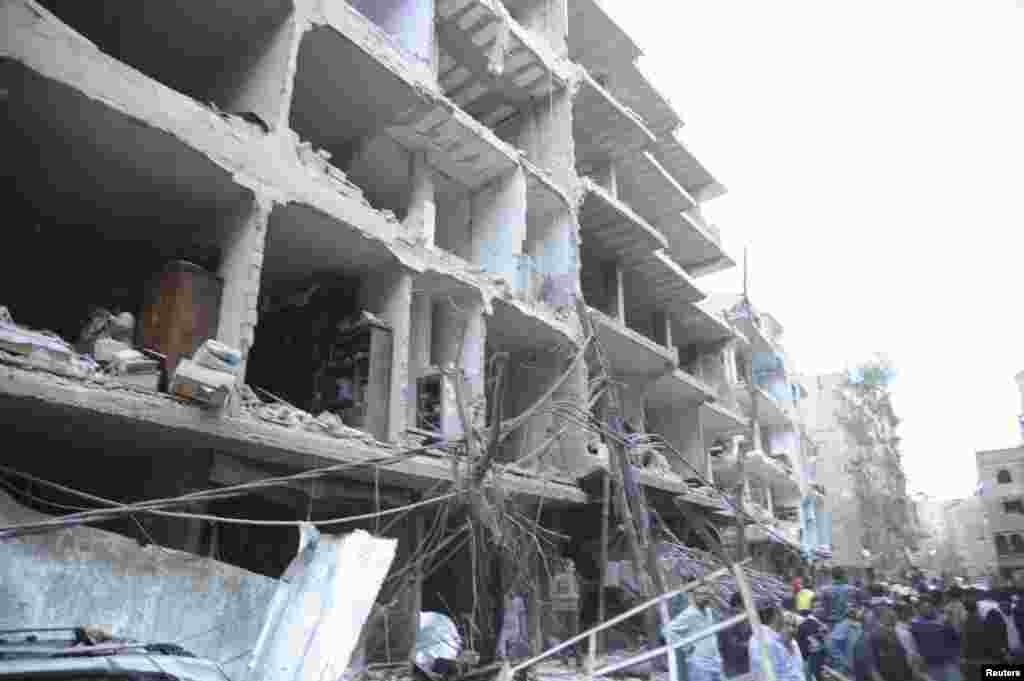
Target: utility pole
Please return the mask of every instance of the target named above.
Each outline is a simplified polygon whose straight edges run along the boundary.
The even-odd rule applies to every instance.
[[[746,451],[742,448],[737,452],[738,460],[738,486],[736,510],[737,532],[737,562],[745,560],[747,556],[747,543],[745,533],[745,492],[747,487],[745,462],[746,458]],[[752,359],[752,351],[745,367],[745,379],[751,403],[751,409],[749,438],[752,447],[758,447],[759,434],[758,419],[759,408],[757,391],[753,380]],[[742,304],[745,314],[751,315],[752,321],[752,309],[749,302],[748,279],[748,267],[747,248],[744,247],[743,292]]]

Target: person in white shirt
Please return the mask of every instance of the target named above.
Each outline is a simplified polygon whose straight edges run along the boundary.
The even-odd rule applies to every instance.
[[[719,618],[710,606],[712,601],[710,593],[704,590],[698,590],[693,596],[687,608],[669,622],[665,629],[665,638],[671,644],[694,635],[714,625]],[[724,680],[722,660],[719,650],[717,634],[713,634],[681,649],[686,661],[687,681],[720,681]]]
[[[804,670],[804,661],[796,641],[796,632],[792,625],[787,623],[780,608],[775,605],[759,606],[759,616],[761,620],[760,631],[755,628],[749,644],[752,677],[757,681],[770,681],[765,672],[763,661],[767,660],[772,669],[774,681],[806,681]],[[763,637],[764,648],[760,645]]]

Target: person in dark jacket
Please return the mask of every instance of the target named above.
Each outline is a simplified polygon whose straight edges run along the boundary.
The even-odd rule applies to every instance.
[[[727,679],[750,673],[749,642],[752,636],[752,629],[749,621],[744,621],[721,632],[718,638],[720,652],[723,664],[723,673]],[[730,600],[730,606],[732,610],[732,615],[743,614],[745,610],[740,593],[736,592]]]
[[[895,610],[887,606],[876,608],[877,625],[869,635],[869,649],[874,656],[871,667],[882,681],[909,681],[920,678],[913,665],[911,657],[901,642],[896,632],[897,618]],[[875,676],[868,676],[869,681],[876,681]]]
[[[940,607],[942,603],[941,593],[931,594],[920,615],[912,620],[910,627],[918,652],[925,664],[928,675],[937,681],[961,681],[960,666],[961,639],[955,628],[941,617]]]
[[[805,661],[808,681],[821,681],[822,669],[827,657],[826,642],[828,635],[828,627],[814,615],[812,609],[804,613],[804,619],[797,629],[797,642]]]
[[[1000,648],[1001,642],[997,639],[990,639],[987,634],[985,624],[978,607],[979,593],[971,589],[967,594],[965,601],[967,616],[963,624],[962,653],[961,668],[966,679],[981,678],[981,670],[982,666],[1000,662],[1002,653]]]

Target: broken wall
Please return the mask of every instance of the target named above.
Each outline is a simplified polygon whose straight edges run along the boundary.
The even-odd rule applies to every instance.
[[[222,662],[238,658],[224,665],[229,676],[241,679],[248,657],[244,654],[254,647],[278,581],[227,564],[154,545],[142,547],[132,539],[98,529],[80,527],[6,540],[0,558],[0,628],[51,627],[97,624],[109,626],[116,635],[151,642],[177,643],[199,656]],[[50,519],[15,503],[8,495],[0,492],[0,520],[4,525]]]

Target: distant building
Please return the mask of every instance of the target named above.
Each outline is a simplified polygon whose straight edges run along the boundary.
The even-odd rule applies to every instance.
[[[847,567],[852,574],[866,574],[870,570],[883,574],[900,572],[910,565],[909,555],[916,550],[918,530],[914,526],[913,505],[907,495],[906,480],[899,462],[898,442],[895,429],[898,422],[885,391],[866,392],[850,381],[848,374],[839,372],[808,379],[805,384],[809,394],[805,402],[805,422],[818,454],[815,467],[816,482],[828,490],[824,505],[824,515],[829,521],[833,564]]]
[[[988,539],[990,549],[994,551],[998,570],[1001,576],[1010,577],[1016,569],[1024,569],[1024,445],[1012,448],[977,452],[980,497],[988,517]]]
[[[984,504],[978,496],[944,502],[942,506],[946,536],[946,542],[940,554],[945,558],[944,570],[970,578],[981,576],[993,572],[996,566],[996,555],[993,544],[988,539],[988,522]]]
[[[977,452],[976,457],[978,472],[978,493],[987,515],[988,525],[987,532],[988,546],[995,554],[995,560],[1000,576],[1011,577],[1016,570],[1024,569],[1024,433],[1021,434],[1021,445],[1010,448]],[[1021,395],[1021,414],[1024,414],[1024,370],[1014,377]],[[1023,419],[1018,415],[1018,424]]]

